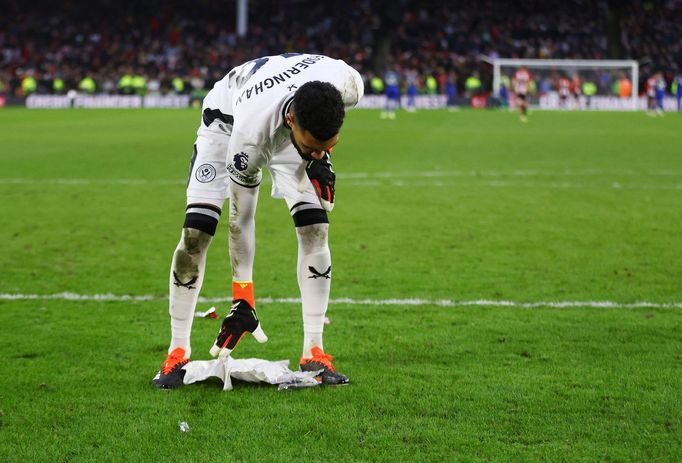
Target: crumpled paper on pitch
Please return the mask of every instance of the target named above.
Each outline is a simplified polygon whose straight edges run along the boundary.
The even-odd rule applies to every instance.
[[[233,390],[232,379],[257,383],[263,382],[279,386],[279,390],[306,387],[317,386],[318,382],[314,378],[320,371],[314,371],[310,372],[292,371],[288,368],[290,360],[271,361],[253,358],[247,359],[235,359],[230,356],[225,359],[220,359],[204,361],[191,361],[183,368],[186,372],[183,381],[186,385],[205,380],[211,377],[218,377],[224,382],[223,390]]]

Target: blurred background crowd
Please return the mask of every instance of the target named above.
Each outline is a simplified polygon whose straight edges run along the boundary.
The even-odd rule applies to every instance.
[[[22,97],[31,93],[61,94],[74,90],[84,93],[133,94],[189,94],[201,96],[232,67],[255,57],[294,51],[321,53],[343,59],[361,71],[366,80],[368,93],[382,93],[381,81],[387,71],[395,71],[403,82],[413,82],[419,93],[445,93],[449,82],[461,93],[491,91],[492,67],[480,57],[541,58],[635,59],[640,62],[642,75],[640,91],[644,90],[647,75],[659,72],[670,86],[682,65],[682,0],[515,0],[511,1],[353,0],[249,0],[248,33],[241,38],[236,31],[236,0],[147,0],[142,2],[65,0],[60,2],[4,0],[0,9],[0,93]],[[468,87],[467,81],[477,83],[475,88]]]

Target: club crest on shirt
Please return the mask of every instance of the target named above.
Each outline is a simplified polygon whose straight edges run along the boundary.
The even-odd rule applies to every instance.
[[[207,183],[213,180],[216,176],[216,171],[215,167],[210,164],[203,164],[197,168],[196,172],[195,177],[199,182],[203,183]]]
[[[239,171],[243,171],[247,168],[248,162],[248,157],[245,152],[241,152],[237,154],[236,154],[233,159],[234,165]]]

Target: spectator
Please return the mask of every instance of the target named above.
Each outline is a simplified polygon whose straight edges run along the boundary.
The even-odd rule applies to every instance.
[[[682,59],[682,1],[624,2],[617,23],[616,49],[609,50],[605,25],[616,14],[608,9],[611,2],[588,0],[562,0],[497,2],[484,0],[477,7],[461,0],[442,2],[434,0],[396,0],[388,11],[379,0],[331,0],[322,3],[309,0],[252,0],[249,34],[238,38],[232,26],[234,2],[201,3],[200,8],[184,0],[150,0],[143,3],[102,1],[94,7],[81,0],[70,0],[56,10],[47,3],[39,2],[27,10],[10,0],[0,19],[0,68],[6,72],[4,79],[10,93],[24,92],[21,83],[30,70],[36,85],[30,92],[63,92],[76,88],[82,75],[89,72],[98,83],[98,91],[134,94],[132,68],[149,82],[159,80],[159,92],[206,93],[221,72],[250,58],[295,49],[340,57],[361,71],[369,84],[373,73],[389,62],[397,69],[415,69],[421,76],[433,75],[440,93],[446,92],[447,75],[452,70],[465,77],[477,71],[482,85],[489,89],[492,78],[490,67],[479,62],[480,55],[528,58],[571,58],[604,59],[616,50],[619,58],[648,59],[655,68],[672,70]],[[166,79],[176,75],[189,77],[181,91]],[[605,80],[595,81],[601,92],[607,91],[614,82],[605,74]],[[54,88],[54,76],[60,74],[64,87]]]
[[[482,87],[482,84],[477,71],[474,71],[471,76],[468,77],[465,82],[465,87],[467,96],[471,97],[477,95],[480,91]]]
[[[78,84],[78,90],[84,93],[91,95],[95,93],[97,87],[95,81],[90,75],[86,75]]]

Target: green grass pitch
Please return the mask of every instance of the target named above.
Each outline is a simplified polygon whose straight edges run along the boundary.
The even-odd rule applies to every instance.
[[[333,299],[351,298],[331,305],[324,345],[353,383],[347,387],[278,392],[274,387],[238,383],[232,392],[222,392],[220,383],[211,381],[173,391],[158,391],[149,383],[164,358],[169,338],[167,303],[168,268],[184,216],[184,184],[200,110],[0,110],[0,355],[4,361],[0,382],[0,461],[294,461],[316,459],[340,461],[680,461],[682,451],[682,115],[651,118],[641,113],[534,112],[524,125],[513,112],[422,111],[385,121],[374,111],[350,111],[334,156],[338,199],[331,217],[331,244],[334,266]],[[262,299],[297,298],[295,234],[284,202],[271,199],[266,177],[257,214],[256,296]],[[298,360],[302,335],[299,306],[281,301],[259,304],[259,314],[270,341],[262,346],[246,337],[234,356]],[[227,297],[230,280],[226,223],[221,223],[209,255],[203,297]],[[206,359],[220,320],[196,319],[193,331],[193,360]],[[147,301],[106,301],[24,298],[65,293],[151,296]],[[393,300],[420,299],[422,304],[369,305],[358,302]],[[612,301],[612,307],[596,307],[591,301]],[[180,433],[178,422],[187,421],[191,431]],[[537,306],[503,306],[501,300]],[[563,308],[548,303],[577,303]]]

